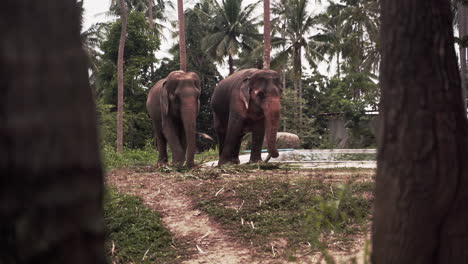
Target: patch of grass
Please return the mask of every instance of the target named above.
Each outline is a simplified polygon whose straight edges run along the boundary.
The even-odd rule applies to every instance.
[[[106,251],[107,255],[112,261],[108,263],[170,263],[174,260],[180,258],[179,252],[172,247],[173,241],[171,234],[162,224],[159,214],[145,207],[139,198],[134,196],[122,194],[113,189],[108,189],[105,198],[104,207],[106,230],[107,228]]]
[[[101,150],[103,162],[105,169],[108,170],[119,168],[128,167],[141,166],[148,165],[156,163],[158,155],[151,144],[147,144],[143,149],[124,149],[123,153],[117,153],[113,147],[109,146],[103,146]]]
[[[287,239],[288,243],[287,247],[291,252],[301,244],[308,242],[312,244],[313,249],[321,250],[323,245],[318,242],[325,241],[324,237],[332,237],[332,241],[341,243],[345,248],[348,243],[347,235],[359,233],[369,219],[372,200],[363,195],[367,188],[360,185],[364,183],[357,182],[345,184],[327,183],[321,181],[309,179],[303,179],[292,181],[275,179],[270,177],[260,177],[256,179],[246,179],[234,182],[230,181],[211,183],[206,183],[200,188],[192,192],[198,202],[197,207],[215,218],[227,229],[231,231],[232,235],[241,237],[261,249],[271,252],[271,242],[281,238]]]
[[[216,147],[217,148],[207,150],[203,152],[195,154],[195,163],[198,164],[202,164],[207,162],[212,161],[218,160],[219,154],[218,148]]]

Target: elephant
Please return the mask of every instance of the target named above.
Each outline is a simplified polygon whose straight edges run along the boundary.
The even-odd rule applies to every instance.
[[[172,152],[172,161],[174,165],[182,165],[185,161],[185,166],[191,167],[194,166],[194,156],[196,149],[195,137],[196,133],[196,120],[199,109],[199,99],[201,90],[199,77],[195,72],[173,71],[164,79],[160,80],[153,86],[148,94],[146,105],[148,113],[153,123],[154,135],[154,139],[157,143],[157,147],[159,154],[158,165],[162,165],[168,163],[167,146],[168,142]]]
[[[261,162],[261,150],[264,136],[266,136],[268,153],[275,158],[279,156],[276,144],[276,136],[279,122],[281,105],[280,102],[280,96],[282,92],[279,73],[272,70],[252,68],[238,71],[220,82],[215,88],[211,100],[211,104],[214,120],[214,127],[218,136],[219,156],[218,166],[228,163],[239,164],[239,154],[242,138],[247,132],[252,132],[252,149],[250,159],[251,163]]]

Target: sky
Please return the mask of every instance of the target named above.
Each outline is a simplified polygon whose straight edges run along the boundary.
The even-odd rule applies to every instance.
[[[104,15],[109,9],[110,4],[112,0],[84,0],[84,7],[85,11],[84,16],[84,30],[88,29],[92,24],[99,22],[109,21],[115,18]],[[161,49],[156,54],[157,57],[172,57],[168,52],[169,48],[173,46],[176,40],[172,39],[169,32],[165,32],[166,37],[166,41],[162,41]],[[309,11],[313,14],[317,14],[323,10],[323,6],[317,5],[316,6],[315,1],[310,1],[309,6]],[[217,67],[219,71],[223,76],[227,76],[228,72],[227,65],[221,65]],[[193,5],[199,0],[184,0],[184,9],[193,7]],[[176,14],[175,10],[170,10],[168,15],[171,20],[176,20]],[[319,69],[322,74],[326,74],[325,70],[326,66],[320,64]],[[243,0],[243,6],[254,2],[258,0]],[[257,8],[257,12],[262,12],[263,8]],[[310,72],[306,70],[305,73]]]

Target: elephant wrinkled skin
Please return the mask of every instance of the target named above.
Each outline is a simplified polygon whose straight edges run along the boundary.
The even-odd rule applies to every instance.
[[[278,157],[278,151],[276,145],[276,136],[278,128],[281,107],[280,103],[281,85],[278,72],[270,70],[248,69],[236,72],[219,83],[214,90],[212,97],[211,104],[214,116],[214,126],[218,136],[219,152],[220,156],[218,166],[229,162],[239,164],[239,154],[242,138],[247,132],[252,132],[252,149],[250,162],[261,162],[261,150],[264,136],[266,136],[267,147],[269,154],[273,157]]]
[[[180,165],[185,162],[186,166],[194,166],[196,120],[199,108],[200,84],[200,79],[194,72],[173,71],[166,78],[159,81],[152,87],[148,95],[146,104],[148,113],[152,120],[154,132],[154,138],[157,143],[159,154],[158,164],[163,164],[167,163],[167,143],[169,143],[173,157],[173,164]]]

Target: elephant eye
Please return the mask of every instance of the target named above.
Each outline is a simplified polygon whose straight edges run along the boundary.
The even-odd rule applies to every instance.
[[[260,99],[264,99],[265,95],[263,91],[259,91],[257,94],[257,95]]]

